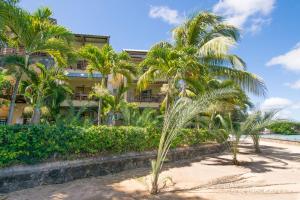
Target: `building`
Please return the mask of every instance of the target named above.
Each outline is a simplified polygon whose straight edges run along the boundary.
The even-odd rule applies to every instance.
[[[101,73],[94,73],[92,77],[85,71],[87,64],[84,60],[78,60],[76,63],[66,68],[65,73],[68,77],[68,81],[74,93],[74,94],[71,98],[71,104],[75,107],[80,107],[84,106],[88,108],[84,115],[94,118],[96,116],[97,104],[96,102],[88,99],[88,95],[95,83],[101,81]],[[76,50],[87,44],[92,44],[100,48],[104,45],[109,43],[110,36],[89,35],[83,34],[74,34],[75,39],[73,44]],[[25,107],[28,106],[23,96],[18,93],[14,113],[13,123],[23,124],[27,121],[26,117],[23,115]],[[2,48],[0,51],[0,56],[15,55],[23,55],[25,51],[21,48],[19,49],[11,48]],[[31,58],[44,64],[46,66],[52,66],[53,60],[44,54],[36,54]],[[8,106],[2,106],[0,109],[0,123],[5,123],[8,115]],[[61,105],[62,109],[64,109],[70,105],[69,102],[63,102]],[[0,97],[8,99],[10,98],[10,94],[5,94],[1,93]]]
[[[149,84],[148,88],[146,90],[142,90],[142,92],[137,86],[138,77],[139,76],[135,77],[132,83],[128,83],[128,89],[125,95],[125,98],[127,102],[131,102],[135,103],[141,108],[159,108],[164,98],[164,95],[161,90],[166,81],[162,80],[156,80]],[[140,50],[124,49],[130,56],[133,62],[138,65],[145,57],[148,51],[144,50]]]
[[[93,86],[101,81],[102,75],[99,73],[94,73],[92,77],[86,72],[87,62],[83,60],[79,60],[74,64],[65,69],[65,73],[68,78],[68,82],[73,91],[73,95],[70,100],[64,101],[61,105],[61,110],[67,110],[70,104],[79,109],[84,106],[87,110],[82,114],[86,117],[96,120],[97,112],[97,102],[89,99],[88,96]],[[134,78],[133,83],[126,83],[129,89],[125,93],[124,97],[127,102],[136,103],[139,108],[159,108],[164,97],[161,91],[161,89],[165,81],[161,80],[157,80],[151,83],[147,89],[142,91],[137,88],[137,84],[138,76]],[[109,43],[110,36],[91,35],[83,34],[74,34],[75,38],[73,45],[77,49],[87,44],[92,44],[100,48]],[[23,96],[18,93],[14,113],[13,123],[22,124],[27,122],[28,120],[24,114],[24,109],[28,106]],[[133,62],[137,65],[145,58],[147,51],[145,50],[138,50],[124,49],[130,56]],[[2,48],[0,51],[0,56],[13,55],[23,55],[25,51],[21,48],[19,49],[9,48]],[[37,54],[32,58],[46,66],[50,66],[53,64],[53,60],[44,54]],[[2,106],[0,109],[0,123],[5,123],[8,115],[8,106]],[[114,90],[120,85],[109,79],[108,82],[108,88],[113,94]],[[11,97],[7,94],[0,94],[0,97],[8,99]]]

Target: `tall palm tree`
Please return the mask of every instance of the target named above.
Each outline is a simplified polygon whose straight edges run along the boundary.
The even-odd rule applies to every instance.
[[[140,89],[144,89],[147,88],[148,84],[153,81],[160,79],[163,79],[167,81],[167,86],[165,89],[166,96],[164,102],[166,109],[168,109],[172,100],[173,95],[176,88],[176,84],[178,83],[179,77],[181,71],[186,69],[183,61],[182,63],[182,52],[176,50],[170,43],[165,42],[161,42],[156,44],[151,48],[147,54],[146,58],[140,63],[140,68],[147,68],[147,70],[140,76],[137,84]]]
[[[66,60],[71,53],[70,42],[73,37],[72,33],[64,27],[54,24],[51,19],[52,11],[48,8],[42,8],[31,14],[15,5],[1,1],[0,4],[0,20],[3,24],[6,32],[9,33],[7,41],[8,45],[23,51],[23,56],[24,62],[22,66],[16,65],[14,66],[20,68],[15,76],[16,80],[11,99],[8,118],[8,124],[11,124],[13,115],[16,97],[21,79],[23,74],[23,69],[28,69],[33,57],[35,53],[44,53],[52,57],[57,65],[63,66],[66,65]]]
[[[33,108],[32,123],[37,125],[40,121],[41,113],[41,108],[46,105],[47,100],[56,95],[56,91],[55,88],[61,88],[65,91],[71,92],[71,90],[65,82],[66,78],[62,70],[60,70],[54,67],[47,69],[44,65],[37,63],[36,65],[38,72],[32,73],[30,75],[30,79],[25,80],[21,82],[21,90],[24,94],[24,95],[29,101]]]
[[[266,88],[261,78],[253,74],[246,71],[246,64],[241,58],[236,55],[229,53],[230,48],[235,45],[239,39],[239,30],[233,26],[224,23],[222,18],[214,14],[206,12],[200,12],[195,15],[173,30],[173,35],[176,48],[191,48],[195,50],[198,61],[200,72],[207,74],[213,77],[226,78],[233,80],[244,89],[257,95],[264,95],[266,91]]]
[[[88,62],[87,70],[91,75],[95,72],[100,72],[102,76],[101,85],[102,89],[107,89],[108,75],[112,75],[113,79],[117,79],[121,75],[125,77],[129,83],[136,72],[136,69],[130,61],[130,57],[126,52],[116,53],[110,45],[106,44],[100,49],[93,45],[87,45],[81,48],[79,52],[79,55]],[[99,102],[102,101],[100,96]],[[101,114],[101,109],[100,112]]]

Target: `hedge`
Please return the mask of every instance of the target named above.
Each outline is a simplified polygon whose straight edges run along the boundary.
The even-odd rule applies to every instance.
[[[13,126],[0,126],[0,167],[16,164],[31,164],[41,162],[47,160],[55,160],[77,158],[83,156],[93,156],[101,154],[122,153],[133,151],[137,152],[154,149],[158,147],[160,136],[160,130],[136,127],[124,127],[94,126],[89,127],[69,126],[41,125],[15,125]],[[214,137],[204,130],[190,129],[183,129],[181,133],[172,144],[172,148],[179,146],[187,146],[196,145],[207,141],[214,140]]]

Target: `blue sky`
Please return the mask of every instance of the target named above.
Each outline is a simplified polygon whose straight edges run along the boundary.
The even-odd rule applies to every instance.
[[[268,88],[268,94],[266,98],[261,98],[253,97],[253,101],[259,106],[264,109],[273,108],[284,108],[280,114],[283,117],[300,120],[300,11],[300,0],[294,0],[183,0],[125,0],[88,0],[84,1],[64,0],[21,0],[20,6],[31,11],[41,6],[47,6],[51,8],[58,23],[67,27],[75,33],[98,34],[111,36],[111,43],[115,49],[119,51],[124,48],[137,49],[148,49],[153,44],[159,41],[166,40],[170,40],[172,27],[173,28],[187,17],[196,12],[204,10],[214,12],[225,17],[228,22],[237,26],[242,30],[242,37],[238,46],[232,50],[242,57],[246,62],[248,66],[248,70],[258,75],[263,78]]]

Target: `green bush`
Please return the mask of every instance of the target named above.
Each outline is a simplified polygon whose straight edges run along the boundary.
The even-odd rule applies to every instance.
[[[292,122],[278,122],[273,124],[268,127],[273,133],[284,134],[288,135],[299,134],[300,132],[300,123]]]
[[[15,164],[30,164],[40,162],[49,159],[67,159],[84,156],[90,156],[109,153],[122,153],[132,151],[138,152],[157,148],[160,138],[160,130],[155,129],[125,126],[123,127],[96,126],[87,127],[71,126],[39,125],[15,125],[13,126],[0,126],[0,166],[5,166]],[[204,130],[188,129],[183,129],[182,132],[174,142],[172,147],[197,145],[203,142],[214,140],[214,137]]]

